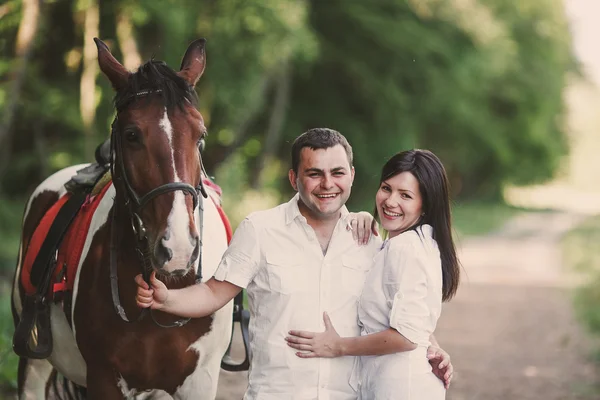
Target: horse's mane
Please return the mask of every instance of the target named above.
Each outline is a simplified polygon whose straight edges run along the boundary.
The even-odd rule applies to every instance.
[[[160,92],[168,110],[175,106],[182,107],[187,100],[195,107],[197,104],[197,95],[193,88],[173,70],[163,62],[152,59],[140,66],[136,72],[130,75],[126,86],[116,92],[114,103],[117,110],[121,110],[131,102],[142,96],[140,94],[146,92]]]

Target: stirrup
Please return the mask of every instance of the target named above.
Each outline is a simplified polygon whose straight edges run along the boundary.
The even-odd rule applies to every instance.
[[[15,330],[13,337],[13,350],[18,356],[36,359],[43,359],[47,358],[51,355],[53,348],[53,339],[51,330],[50,315],[50,306],[44,298],[38,295],[25,297],[21,318]]]

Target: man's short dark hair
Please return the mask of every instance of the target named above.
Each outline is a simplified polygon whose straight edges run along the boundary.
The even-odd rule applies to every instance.
[[[353,163],[353,155],[352,148],[345,137],[337,131],[327,128],[314,128],[305,132],[296,138],[292,146],[292,169],[297,174],[300,161],[300,154],[303,148],[308,147],[313,150],[320,149],[325,149],[333,147],[340,144],[344,149],[347,155],[350,166],[352,167]]]

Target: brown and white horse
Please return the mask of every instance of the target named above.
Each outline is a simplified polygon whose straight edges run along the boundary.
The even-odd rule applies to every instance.
[[[140,312],[135,303],[135,275],[152,270],[170,287],[181,287],[194,284],[199,266],[205,280],[212,276],[227,246],[226,231],[215,204],[194,191],[201,188],[202,165],[199,145],[206,134],[203,118],[196,108],[195,86],[205,67],[205,40],[192,42],[185,54],[180,71],[175,72],[163,63],[153,60],[144,64],[134,73],[129,72],[114,58],[105,44],[96,38],[99,66],[116,90],[115,104],[117,112],[112,135],[112,182],[93,215],[74,282],[70,308],[52,302],[50,308],[53,343],[53,353],[46,359],[19,359],[19,399],[55,398],[49,393],[61,374],[90,399],[108,399],[135,398],[215,399],[221,360],[228,346],[232,327],[232,303],[210,317],[191,320],[184,325],[170,328],[157,326],[182,322],[179,318],[158,312],[133,322],[125,322],[125,316],[134,321]],[[26,206],[18,265],[13,290],[13,309],[17,323],[22,313],[25,296],[20,276],[24,258],[33,233],[46,211],[66,193],[64,185],[82,166],[75,166],[57,172],[37,187]],[[112,297],[111,280],[111,263],[116,266],[121,315],[116,312]],[[144,241],[140,237],[140,231],[145,232]]]

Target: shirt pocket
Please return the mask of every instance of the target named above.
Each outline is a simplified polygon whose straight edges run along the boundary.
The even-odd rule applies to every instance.
[[[366,275],[371,266],[371,261],[363,257],[358,257],[350,255],[344,255],[342,258],[342,268],[341,279],[343,290],[357,297],[361,294],[365,282]]]
[[[299,292],[304,292],[310,290],[310,279],[309,272],[306,267],[302,262],[302,258],[297,254],[278,252],[271,252],[266,255],[267,272],[269,285],[271,291],[283,294],[291,294]]]

